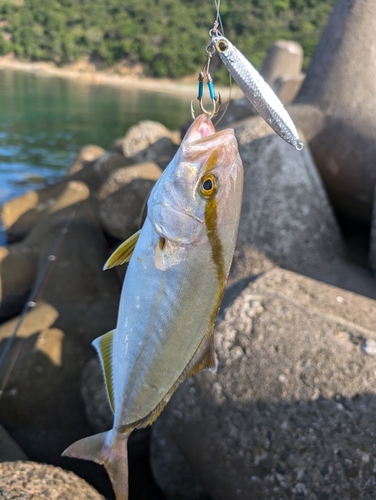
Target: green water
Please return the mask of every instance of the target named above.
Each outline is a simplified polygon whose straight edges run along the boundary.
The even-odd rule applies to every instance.
[[[96,144],[108,149],[115,139],[124,135],[130,126],[141,120],[147,119],[159,121],[172,130],[178,128],[190,118],[189,96],[182,98],[165,94],[101,85],[97,85],[54,77],[10,70],[0,70],[0,206],[5,201],[26,191],[54,181],[62,177],[82,146],[86,144]]]

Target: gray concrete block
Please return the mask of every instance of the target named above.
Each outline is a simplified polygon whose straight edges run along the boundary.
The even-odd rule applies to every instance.
[[[261,500],[303,498],[307,499],[352,498],[373,499],[376,483],[374,472],[376,451],[376,433],[375,410],[376,358],[364,350],[365,343],[376,342],[376,302],[278,268],[241,287],[234,287],[226,292],[223,313],[216,329],[216,349],[219,361],[217,374],[207,371],[190,378],[178,390],[161,416],[153,426],[152,439],[152,464],[155,477],[169,499],[193,499],[196,491],[204,492],[214,500],[256,498]]]

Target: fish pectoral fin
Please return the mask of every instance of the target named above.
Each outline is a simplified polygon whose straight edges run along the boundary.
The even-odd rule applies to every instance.
[[[98,338],[93,341],[92,344],[97,351],[100,360],[105,381],[105,384],[110,405],[113,412],[115,412],[114,398],[113,377],[112,355],[113,349],[113,339],[114,331],[111,331]]]
[[[165,263],[164,260],[163,250],[165,246],[166,242],[166,239],[162,237],[159,237],[156,245],[155,252],[155,257],[154,259],[155,263],[155,267],[160,270],[165,271],[166,269]]]
[[[112,254],[106,262],[102,270],[106,270],[130,261],[133,252],[137,242],[140,235],[141,230],[139,230],[120,245]]]

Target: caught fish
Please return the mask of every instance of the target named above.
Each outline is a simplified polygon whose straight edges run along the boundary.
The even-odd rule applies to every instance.
[[[303,145],[299,138],[296,128],[290,116],[279,99],[270,87],[252,65],[234,45],[217,31],[211,30],[211,45],[215,48],[226,67],[245,95],[257,111],[277,134],[288,143],[293,146],[298,150],[302,149]]]
[[[177,153],[155,185],[148,201],[148,213],[142,229],[122,244],[107,261],[105,269],[129,261],[122,292],[116,329],[93,341],[101,360],[109,401],[114,414],[113,428],[109,431],[82,439],[69,447],[62,455],[95,461],[104,465],[111,479],[117,500],[127,500],[128,493],[127,439],[133,429],[147,426],[157,418],[181,382],[199,370],[216,368],[214,345],[214,324],[227,280],[237,238],[243,187],[243,168],[233,130],[229,129],[215,133],[213,123],[204,115],[199,115],[190,127]]]

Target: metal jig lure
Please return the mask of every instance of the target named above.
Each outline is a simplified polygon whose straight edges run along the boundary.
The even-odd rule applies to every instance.
[[[253,66],[233,44],[226,38],[222,34],[218,29],[217,21],[209,32],[211,39],[211,43],[207,48],[207,52],[212,54],[215,49],[229,72],[245,95],[257,111],[277,134],[283,139],[298,150],[302,150],[303,146],[295,126],[290,116],[277,96]],[[208,47],[212,47],[212,53]]]

